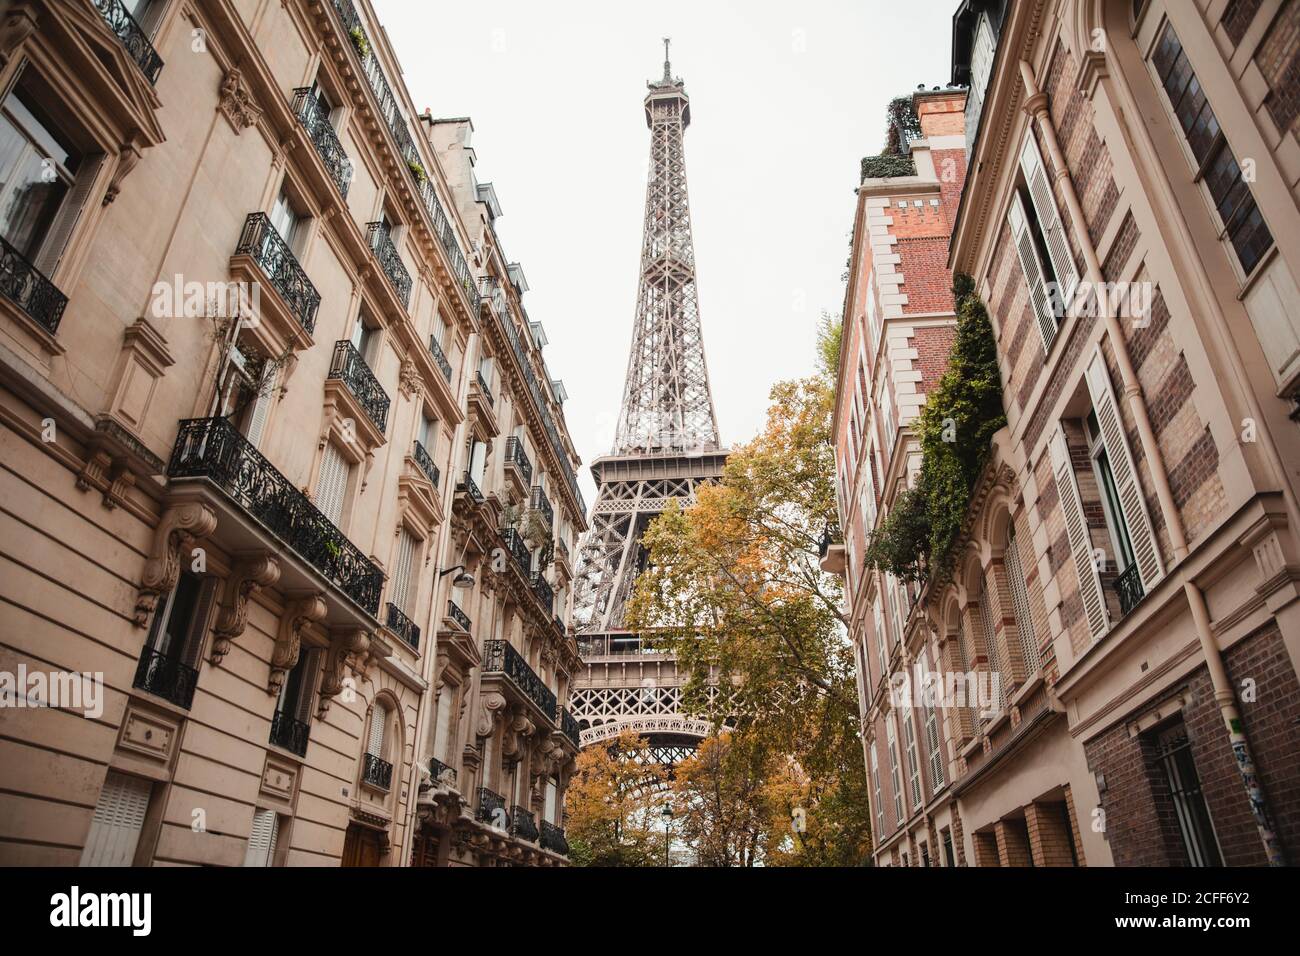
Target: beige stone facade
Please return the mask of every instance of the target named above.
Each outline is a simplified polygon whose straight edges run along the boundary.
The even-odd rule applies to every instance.
[[[1300,433],[1295,422],[1300,258],[1300,144],[1295,133],[1299,5],[1292,2],[1121,0],[969,0],[954,16],[954,82],[971,85],[965,124],[969,166],[947,264],[972,277],[995,327],[1008,425],[997,436],[970,510],[952,581],[922,587],[897,628],[880,635],[866,613],[861,634],[867,714],[879,714],[879,683],[922,660],[939,673],[997,674],[1000,688],[990,707],[939,706],[940,744],[908,784],[910,735],[886,728],[874,808],[878,862],[917,865],[1233,865],[1294,862],[1300,851],[1300,772],[1294,759],[1300,702],[1296,575]],[[853,398],[842,367],[840,418]],[[926,711],[913,707],[914,735],[925,730]]]
[[[0,863],[38,865],[563,865],[563,801],[578,734],[564,707],[578,652],[568,632],[569,553],[585,522],[559,384],[546,371],[543,328],[523,310],[524,274],[500,249],[492,221],[502,213],[493,187],[476,182],[470,123],[417,114],[376,14],[366,0],[26,0],[6,5],[0,25],[0,220],[0,441],[3,445],[0,637]]]

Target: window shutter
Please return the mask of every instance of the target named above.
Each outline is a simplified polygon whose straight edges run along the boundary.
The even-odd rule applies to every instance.
[[[184,647],[181,652],[181,659],[187,666],[195,668],[199,667],[211,618],[212,610],[215,603],[219,582],[216,577],[205,577],[200,584],[200,589],[193,615],[187,625]]]
[[[265,867],[271,865],[278,822],[276,811],[267,809],[255,810],[244,863],[244,867]]]
[[[1020,536],[1016,535],[1012,524],[1005,551],[1006,576],[1009,586],[1016,623],[1017,634],[1026,676],[1031,678],[1041,667],[1036,636],[1029,604],[1026,582],[1019,547]]]
[[[404,526],[400,531],[392,579],[393,587],[390,600],[398,609],[409,616],[411,612],[409,605],[411,578],[417,541]]]
[[[1093,406],[1102,435],[1129,537],[1144,588],[1148,592],[1163,575],[1162,563],[1131,452],[1120,420],[1118,405],[1100,347],[1098,347],[1087,369],[1086,378]]]
[[[920,806],[922,795],[920,779],[920,767],[915,730],[913,724],[911,713],[902,713],[901,716],[906,746],[906,755],[909,777],[909,782],[913,807]]]
[[[315,692],[319,676],[321,659],[325,649],[317,647],[308,648],[304,646],[300,650],[303,668],[302,679],[298,686],[297,699],[291,702],[293,706],[295,719],[310,725]]]
[[[895,812],[895,825],[900,827],[905,817],[903,794],[902,779],[895,726],[895,716],[891,712],[886,721],[888,754],[889,758],[891,777],[891,787],[893,792]]]
[[[877,824],[878,836],[884,833],[885,824],[883,799],[876,742],[873,741],[870,748],[870,769],[875,808],[875,815]]]
[[[272,368],[267,370],[258,388],[258,393],[253,407],[247,435],[248,441],[256,448],[260,449],[269,414],[279,377],[279,368]]]
[[[349,467],[342,454],[332,442],[327,442],[324,448],[317,490],[317,506],[328,519],[337,526],[341,520]]]
[[[1100,638],[1108,628],[1108,616],[1101,582],[1093,555],[1093,549],[1081,503],[1081,498],[1064,434],[1058,424],[1050,442],[1053,469],[1068,537],[1079,580],[1080,596],[1090,633],[1094,640]]]
[[[109,770],[95,808],[90,829],[80,862],[80,866],[130,866],[133,861],[152,790],[150,781]]]
[[[383,759],[385,730],[387,719],[387,709],[381,704],[377,703],[372,707],[367,746],[367,754]]]
[[[1045,352],[1049,350],[1056,333],[1057,325],[1047,296],[1043,273],[1019,192],[1013,192],[1008,213],[1008,220],[1013,240],[1029,291],[1030,304],[1036,319]]]
[[[51,279],[69,243],[76,226],[88,206],[105,160],[104,155],[85,157],[77,173],[71,189],[61,204],[34,260],[34,264],[46,277]]]
[[[1027,132],[1020,161],[1060,288],[1060,301],[1068,307],[1079,278],[1064,230],[1062,218],[1059,214],[1043,162],[1031,127]]]

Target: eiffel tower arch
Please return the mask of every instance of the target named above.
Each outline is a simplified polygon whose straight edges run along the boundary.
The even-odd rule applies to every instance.
[[[649,739],[655,758],[672,765],[689,753],[712,731],[709,724],[681,712],[681,690],[686,680],[673,655],[647,651],[638,635],[623,626],[624,612],[636,578],[649,559],[641,539],[650,522],[675,499],[684,507],[692,503],[700,484],[720,479],[728,452],[720,446],[702,339],[684,150],[684,132],[690,121],[690,104],[681,79],[672,76],[666,39],[664,75],[651,84],[643,105],[651,137],[637,306],[631,349],[614,447],[609,455],[596,459],[591,467],[598,489],[588,530],[578,553],[574,617],[583,664],[570,693],[570,707],[580,726],[582,747],[608,743],[627,728]]]

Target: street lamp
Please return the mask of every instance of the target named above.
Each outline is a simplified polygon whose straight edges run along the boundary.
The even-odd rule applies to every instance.
[[[672,808],[666,803],[661,812],[665,827],[665,867],[671,866],[670,861],[670,826],[673,816]]]

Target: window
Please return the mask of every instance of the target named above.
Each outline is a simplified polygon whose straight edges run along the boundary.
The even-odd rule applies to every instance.
[[[1166,24],[1150,59],[1196,164],[1196,176],[1205,185],[1222,226],[1221,237],[1229,241],[1244,274],[1249,276],[1273,244],[1273,239],[1203,90],[1171,25]]]
[[[471,438],[470,457],[470,478],[481,491],[485,474],[487,446],[483,442]]]
[[[1053,471],[1072,555],[1078,576],[1080,597],[1091,636],[1097,640],[1109,627],[1109,617],[1075,472],[1063,429],[1059,425],[1049,442]]]
[[[335,444],[327,442],[324,447],[320,471],[317,484],[316,505],[329,521],[337,526],[341,523],[347,490],[350,482],[351,467]]]
[[[931,865],[928,843],[922,840],[919,844],[919,851],[922,863],[920,864],[925,868],[929,868]]]
[[[82,867],[119,867],[133,865],[153,786],[149,781],[109,770],[94,810],[91,826],[80,862]]]
[[[447,683],[439,697],[435,731],[435,756],[449,764],[453,763],[452,754],[454,747],[452,721],[458,710],[459,685]]]
[[[155,612],[149,635],[143,649],[134,680],[135,687],[161,697],[180,707],[188,708],[192,702],[206,634],[218,583],[216,578],[204,578],[182,569],[175,586]],[[183,555],[182,560],[188,564],[189,556]]]
[[[272,809],[255,809],[250,835],[243,866],[248,867],[268,867],[274,865],[275,852],[280,826],[280,816]]]
[[[928,703],[925,707],[925,733],[932,787],[936,791],[942,788],[945,780],[943,755],[941,750],[937,714],[933,706]],[[922,657],[921,664],[922,669],[928,672],[928,666]]]
[[[945,864],[949,867],[955,867],[956,865],[952,835],[950,829],[944,828],[941,832]]]
[[[1191,866],[1222,866],[1222,860],[1184,724],[1180,721],[1172,726],[1158,732],[1155,737],[1156,753],[1168,785],[1180,832]]]
[[[429,415],[424,409],[420,410],[417,439],[431,455],[436,450],[438,423],[437,419]]]
[[[412,606],[418,589],[418,582],[413,580],[418,546],[417,540],[404,525],[399,532],[391,580],[392,586],[390,602],[409,618],[413,612]]]
[[[894,448],[896,429],[892,404],[892,398],[889,381],[886,377],[882,383],[878,398],[878,406],[880,410],[880,417],[883,430],[884,444],[885,449],[892,455]]]
[[[1025,577],[1014,523],[1009,521],[1007,541],[1004,554],[1005,567],[1016,623],[1018,639],[1026,676],[1031,676],[1040,670],[1041,664],[1036,633],[1030,610]]]
[[[298,660],[284,679],[277,702],[272,722],[270,742],[300,756],[305,756],[310,730],[310,721],[315,689],[315,679],[319,672],[323,649],[303,647],[300,651]]]
[[[986,14],[980,13],[977,19],[972,46],[970,64],[970,82],[967,107],[965,111],[967,148],[968,153],[973,145],[996,51],[995,41],[992,29]]]
[[[373,351],[378,338],[378,330],[369,318],[364,313],[359,314],[350,339],[351,343],[368,365],[373,364]]]
[[[1133,565],[1133,553],[1130,539],[1125,525],[1116,487],[1105,445],[1097,421],[1095,411],[1090,411],[1085,423],[1085,429],[1089,444],[1089,454],[1098,487],[1113,554],[1116,572],[1124,570]]]
[[[1008,676],[1000,654],[995,628],[992,588],[995,584],[986,572],[982,577],[982,589],[979,601],[979,611],[984,637],[987,665],[990,674],[995,683],[994,712],[988,716],[996,716],[1006,704],[1006,685]]]
[[[270,216],[270,221],[275,230],[288,246],[296,252],[300,251],[298,243],[299,233],[305,221],[305,217],[298,212],[291,198],[283,188],[275,200]]]
[[[870,762],[870,772],[876,820],[877,838],[885,832],[885,821],[881,782],[876,743],[873,741],[869,750]]]
[[[1079,277],[1041,155],[1031,127],[1027,132],[1020,156],[1021,178],[1013,191],[1007,221],[1025,279],[1045,352],[1050,350],[1058,328],[1072,299]]]
[[[895,726],[895,715],[891,713],[886,720],[887,744],[891,776],[891,784],[894,800],[895,815],[896,825],[901,826],[905,818],[902,778]]]
[[[900,713],[903,729],[903,735],[906,747],[906,758],[913,808],[919,808],[922,801],[922,793],[920,765],[912,711],[904,711]]]
[[[389,714],[388,708],[381,703],[376,703],[371,710],[369,730],[368,729],[366,753],[373,757],[382,759],[385,755],[385,748],[386,730]]]

